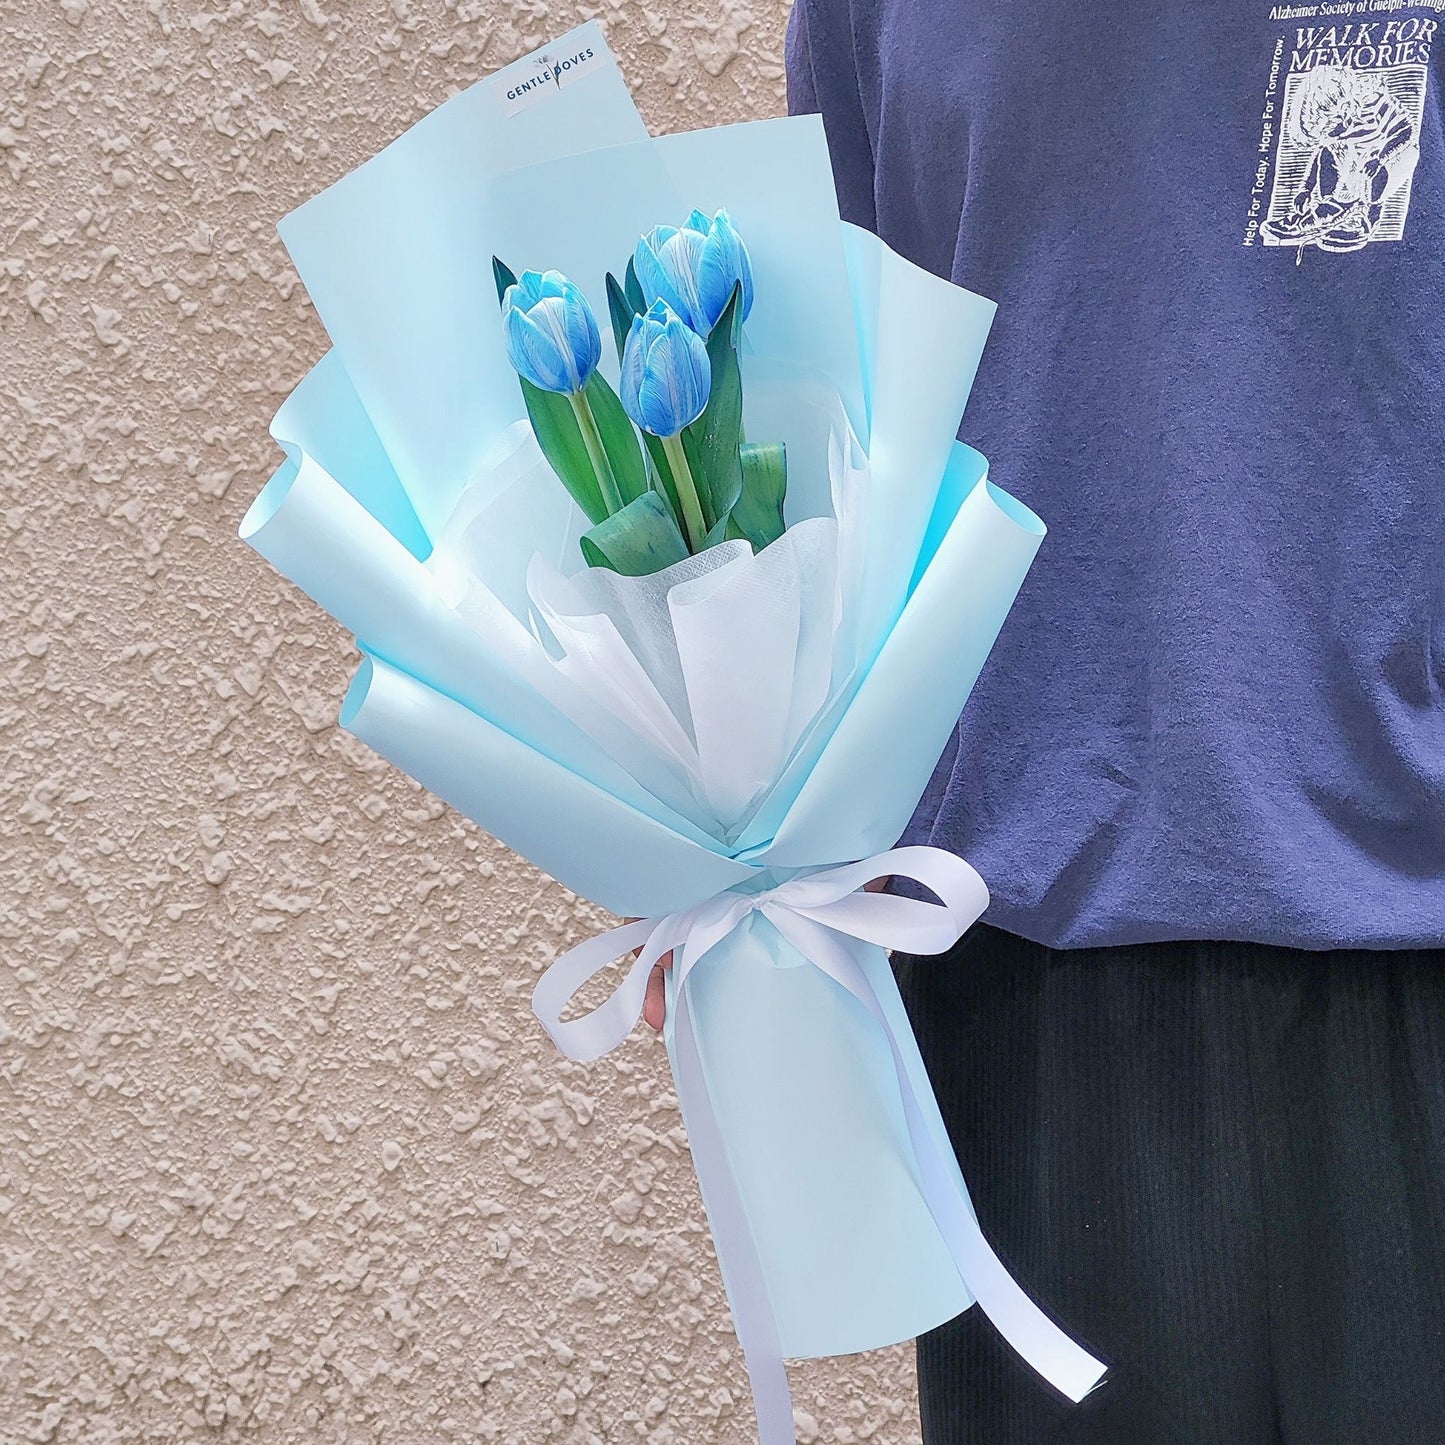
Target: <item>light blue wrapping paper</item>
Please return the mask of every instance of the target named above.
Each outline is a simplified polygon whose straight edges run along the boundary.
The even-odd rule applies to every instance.
[[[568,33],[549,48],[561,58],[595,50],[598,64],[579,79],[513,114],[505,99],[508,89],[532,75],[527,57],[451,98],[378,154],[281,221],[280,233],[425,530],[433,536],[450,512],[458,486],[484,454],[497,429],[521,415],[520,401],[500,344],[489,255],[481,249],[489,217],[489,181],[519,163],[645,140],[647,133],[595,21]],[[546,204],[553,215],[563,211],[554,195]]]
[[[803,960],[769,923],[756,914],[707,954],[689,978],[695,1031],[718,1131],[728,1143],[728,1166],[747,1210],[783,1353],[793,1359],[850,1353],[910,1338],[950,1319],[973,1303],[920,1191],[889,1050],[876,1025],[856,1000]],[[943,1158],[954,1158],[884,950],[855,940],[849,946],[886,1011]],[[727,1252],[718,1254],[731,1295]],[[670,1058],[676,1046],[670,1025],[665,1031]],[[955,1162],[958,1189],[967,1193]]]
[[[281,231],[336,346],[280,409],[272,429],[288,456],[242,522],[242,536],[356,636],[365,657],[343,705],[344,727],[561,882],[616,914],[651,917],[685,910],[722,891],[874,854],[891,846],[906,824],[1044,535],[1037,517],[986,482],[984,458],[954,439],[993,306],[907,264],[868,234],[840,224],[817,118],[793,118],[648,142],[609,56],[580,79],[509,115],[496,76],[447,103],[387,150],[286,219]],[[759,299],[747,336],[754,354],[823,375],[842,398],[873,465],[858,670],[730,847],[652,795],[443,606],[425,559],[459,498],[523,409],[502,349],[488,262],[494,249],[515,267],[562,265],[600,302],[603,265],[618,266],[638,231],[696,206],[728,205],[754,251]],[[709,1095],[745,1205],[785,1355],[806,1356],[866,1349],[924,1332],[972,1303],[923,1200],[887,1044],[874,1019],[755,915],[700,962],[687,985]],[[882,949],[859,943],[854,951],[894,1028],[940,1150],[948,1145]],[[551,47],[604,46],[593,24]],[[556,196],[582,197],[590,209],[571,218]]]

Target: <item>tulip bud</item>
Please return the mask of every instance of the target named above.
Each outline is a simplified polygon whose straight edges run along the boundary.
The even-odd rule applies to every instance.
[[[703,413],[709,398],[711,378],[710,361],[705,343],[663,300],[657,300],[646,313],[635,317],[624,347],[620,383],[620,398],[628,415],[638,427],[658,437],[674,437]]]
[[[600,332],[590,306],[580,289],[557,270],[525,271],[517,282],[507,288],[502,301],[507,351],[512,366],[526,380],[543,391],[570,394],[583,390],[601,358]]]
[[[680,511],[683,530],[689,549],[695,554],[707,546],[708,524],[697,483],[680,434],[706,410],[711,390],[711,362],[705,342],[663,301],[658,299],[645,314],[635,317],[624,345],[620,383],[620,401],[630,419],[645,432],[659,439],[661,458],[654,450],[654,458]]]
[[[753,301],[753,277],[749,253],[724,209],[710,219],[695,209],[681,228],[658,226],[639,241],[633,259],[637,279],[649,304],[663,299],[698,335],[707,336],[723,312],[736,286],[742,286],[738,319],[745,320]]]

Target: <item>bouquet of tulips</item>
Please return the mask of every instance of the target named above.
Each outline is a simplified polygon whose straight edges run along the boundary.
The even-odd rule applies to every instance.
[[[557,271],[513,273],[494,256],[492,266],[505,319],[508,356],[518,374],[529,420],[542,453],[594,526],[579,539],[586,562],[628,575],[648,575],[727,538],[746,540],[759,550],[782,534],[786,478],[785,447],[743,441],[739,333],[753,303],[753,276],[747,249],[724,208],[710,220],[695,209],[681,227],[657,226],[639,241],[621,284],[608,272],[606,291],[621,373],[621,399],[598,371],[602,339],[585,292]]]
[[[532,1007],[561,1051],[584,1061],[618,1048],[637,1022],[651,968],[671,952],[664,1038],[766,1445],[794,1439],[783,1358],[852,1352],[916,1335],[977,1302],[1021,1355],[1072,1399],[1089,1392],[1104,1369],[1042,1314],[998,1261],[973,1214],[884,951],[943,952],[986,907],[987,888],[964,860],[932,848],[895,848],[1044,534],[1037,517],[987,481],[985,460],[955,438],[993,306],[909,264],[839,217],[821,124],[807,116],[649,138],[594,22],[463,92],[284,220],[280,231],[335,344],[280,408],[271,427],[287,458],[242,521],[242,536],[355,634],[362,660],[341,710],[341,725],[542,868],[614,914],[636,918],[556,958],[537,981]],[[622,983],[590,1014],[564,1016],[586,982],[635,951]],[[864,890],[879,877],[912,878],[939,901]],[[490,254],[542,263],[518,277]]]

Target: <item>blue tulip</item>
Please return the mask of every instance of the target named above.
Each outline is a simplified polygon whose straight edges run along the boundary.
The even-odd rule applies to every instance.
[[[675,436],[702,414],[709,399],[711,379],[710,360],[705,343],[664,300],[657,300],[646,313],[635,317],[623,350],[619,396],[628,415],[642,430],[663,438]]]
[[[681,228],[659,225],[641,239],[634,252],[634,269],[648,304],[662,299],[693,329],[705,337],[718,321],[736,285],[741,284],[739,322],[747,317],[753,301],[753,276],[749,252],[724,209],[710,219],[695,209]]]
[[[552,269],[542,273],[528,270],[506,290],[502,303],[508,356],[514,369],[525,379],[546,392],[577,393],[585,387],[596,368],[601,352],[600,334],[592,309],[580,289],[563,274]]]

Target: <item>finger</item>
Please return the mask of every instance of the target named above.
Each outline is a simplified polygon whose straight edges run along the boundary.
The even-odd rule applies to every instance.
[[[644,1001],[643,1016],[646,1023],[655,1030],[661,1030],[665,1020],[665,982],[662,963],[653,966],[649,977]]]
[[[674,954],[670,951],[663,955],[650,974],[645,997],[643,1016],[645,1021],[656,1030],[660,1030],[665,1020],[665,977],[663,970],[671,968]]]

